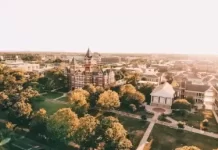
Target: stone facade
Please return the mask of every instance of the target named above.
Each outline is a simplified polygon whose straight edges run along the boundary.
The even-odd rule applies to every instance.
[[[71,66],[67,68],[67,72],[69,81],[69,87],[70,89],[83,88],[85,85],[90,84],[97,86],[107,87],[115,83],[115,76],[114,72],[110,69],[107,70],[103,70],[101,66],[101,58],[99,54],[97,61],[98,62],[94,62],[93,59],[92,55],[89,49],[88,50],[84,58],[84,63],[82,66],[77,64],[76,60],[74,59],[73,58]]]

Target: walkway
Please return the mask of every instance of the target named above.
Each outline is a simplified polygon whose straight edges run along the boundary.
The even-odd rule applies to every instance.
[[[143,136],[143,137],[140,142],[138,148],[137,146],[137,150],[143,150],[146,144],[150,134],[155,124],[155,122],[159,116],[160,115],[156,113],[151,120],[152,120],[149,125],[146,131]]]
[[[59,99],[67,96],[67,93],[64,93],[63,95],[52,100],[54,100],[55,101]]]
[[[216,110],[212,110],[214,116],[217,123],[218,123],[218,117],[216,112],[214,111]]]
[[[159,115],[161,114],[157,113],[152,117],[154,118],[148,118],[147,121],[150,122],[150,123],[146,131],[145,132],[143,137],[137,149],[138,150],[143,150],[144,147],[147,142],[147,140],[152,130],[155,123],[169,127],[174,129],[178,129],[177,123],[178,123],[177,121],[169,117],[167,117],[165,118],[172,122],[170,123],[157,120]],[[184,130],[195,133],[211,137],[216,138],[218,138],[218,134],[217,134],[210,132],[204,131],[185,125],[185,128],[182,130]],[[111,110],[110,112],[113,112],[122,116],[124,116],[132,118],[140,119],[142,118],[138,115],[133,114],[119,111],[115,110]]]

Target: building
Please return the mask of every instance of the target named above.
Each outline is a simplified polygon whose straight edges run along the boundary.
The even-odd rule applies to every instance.
[[[67,68],[67,73],[69,81],[69,85],[70,89],[82,88],[87,84],[92,84],[98,86],[107,87],[115,83],[115,74],[112,70],[112,69],[103,70],[101,66],[101,59],[100,54],[96,63],[93,59],[90,49],[89,51],[89,48],[85,56],[84,57],[84,64],[82,65],[78,65],[75,59],[72,60],[71,66]]]
[[[12,69],[18,69],[22,70],[26,72],[30,72],[40,69],[40,65],[38,64],[34,64],[26,63],[21,60],[15,59],[17,60],[9,60],[5,61],[5,65],[11,68]]]
[[[109,57],[105,57],[101,58],[102,65],[103,64],[111,64],[120,63],[121,61],[121,57],[117,56],[113,56]]]
[[[160,79],[161,78],[154,74],[142,74],[141,80],[137,83],[140,84],[152,84],[156,86],[159,85]]]
[[[204,104],[206,109],[213,109],[215,102],[217,99],[218,93],[216,89],[211,85],[201,85],[187,84],[185,90],[185,98],[189,97],[193,97],[193,100],[194,98],[196,104]]]
[[[168,82],[164,82],[166,83],[161,84],[154,89],[150,95],[151,95],[151,103],[150,103],[151,105],[162,106],[167,108],[171,108],[171,106],[175,97],[175,91],[172,86],[172,84],[171,86]]]

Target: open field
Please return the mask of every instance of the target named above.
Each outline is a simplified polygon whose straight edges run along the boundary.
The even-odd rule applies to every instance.
[[[48,112],[46,113],[50,115],[52,114],[58,110],[62,108],[66,108],[70,107],[69,104],[55,103],[54,103],[47,101],[42,101],[44,102],[40,102],[34,103],[34,110],[38,110],[38,109],[43,108]]]
[[[153,139],[152,147],[151,150],[170,150],[187,145],[189,146],[193,145],[198,147],[203,150],[212,150],[216,148],[218,148],[218,144],[217,139],[194,133],[186,131],[181,131],[164,126],[156,124],[155,125],[153,129],[149,138],[149,140]]]
[[[122,116],[118,116],[118,118],[121,123],[128,132],[129,138],[132,141],[133,147],[134,145],[133,149],[136,149],[146,130],[149,124],[148,122],[143,122],[140,120],[127,117]]]
[[[50,92],[41,96],[44,97],[46,99],[55,99],[63,95],[63,93],[55,92]]]
[[[172,116],[172,118],[178,121],[182,121],[186,122],[187,125],[192,126],[195,128],[200,129],[200,124],[205,118],[208,119],[209,123],[208,130],[210,132],[218,133],[218,125],[216,121],[212,112],[213,111],[207,110],[198,110],[197,112],[193,114],[189,114],[185,117],[179,116],[181,115],[176,115],[176,114]]]

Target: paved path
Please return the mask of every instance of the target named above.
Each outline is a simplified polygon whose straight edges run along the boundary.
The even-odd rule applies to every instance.
[[[216,112],[214,111],[216,110],[212,110],[214,116],[217,123],[218,123],[218,117]]]
[[[172,123],[169,123],[157,120],[157,119],[156,117],[156,121],[154,117],[157,115],[153,115],[155,116],[151,119],[149,118],[146,120],[149,122],[151,122],[159,124],[170,127],[171,128],[178,129],[177,122],[177,121],[171,118],[170,117],[166,117],[169,119],[170,118],[170,121],[172,121]],[[192,132],[203,135],[215,138],[218,138],[218,134],[213,133],[211,132],[203,131],[199,129],[193,128],[189,126],[185,125],[184,131],[185,130],[191,132]],[[125,117],[138,118],[136,119],[142,118],[138,115],[136,115],[129,113],[123,112],[115,110],[112,110],[114,111],[110,111],[116,113],[120,115],[127,116]],[[146,140],[145,144],[147,142]],[[141,149],[136,149],[139,150]]]
[[[143,136],[143,137],[140,142],[138,148],[137,146],[137,150],[143,150],[146,144],[150,134],[155,124],[155,122],[159,116],[159,114],[155,114],[151,120],[152,120],[149,125]]]
[[[52,100],[54,100],[55,101],[59,99],[67,96],[67,94],[65,92],[63,95]]]

